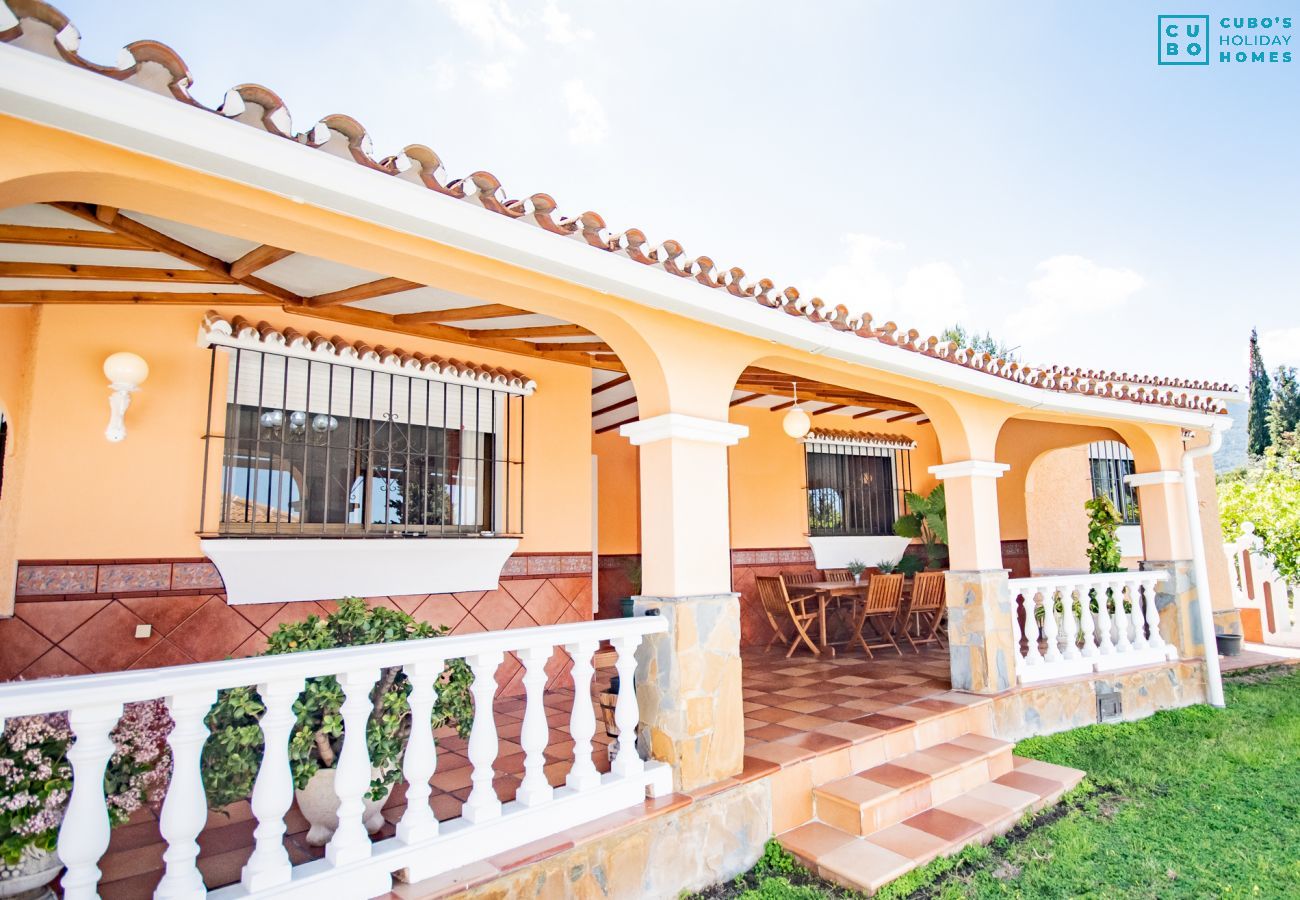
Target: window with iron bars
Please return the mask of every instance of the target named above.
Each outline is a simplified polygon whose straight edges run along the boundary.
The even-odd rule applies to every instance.
[[[1097,498],[1104,496],[1109,497],[1119,513],[1124,525],[1139,525],[1139,511],[1135,489],[1124,482],[1124,477],[1135,473],[1135,466],[1131,450],[1124,443],[1116,441],[1105,441],[1090,444],[1088,448],[1093,496]]]
[[[246,537],[423,537],[522,534],[524,397],[508,391],[249,349],[214,346],[209,393],[209,431],[225,422],[222,434],[208,433],[201,534]],[[228,378],[219,377],[218,354],[227,354]],[[219,492],[208,483],[215,473],[220,481]]]
[[[894,522],[905,510],[904,494],[911,489],[910,454],[908,450],[865,444],[809,441],[805,443],[806,486],[809,535],[815,536],[873,536],[892,535]]]

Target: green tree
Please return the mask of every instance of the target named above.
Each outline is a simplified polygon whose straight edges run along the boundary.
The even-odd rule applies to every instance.
[[[1243,522],[1252,522],[1265,550],[1273,559],[1279,573],[1291,579],[1300,579],[1300,434],[1293,432],[1280,436],[1261,458],[1252,460],[1245,468],[1220,477],[1218,488],[1221,521],[1225,540],[1232,541],[1241,536]]]
[[[1277,441],[1283,435],[1295,431],[1300,419],[1300,384],[1295,367],[1279,366],[1273,376],[1272,394],[1267,417],[1268,430],[1273,440]]]
[[[1248,439],[1248,453],[1254,456],[1260,456],[1266,451],[1272,441],[1269,427],[1268,414],[1271,397],[1270,381],[1259,350],[1257,331],[1252,328],[1249,348],[1249,405],[1247,425]]]
[[[959,324],[955,324],[943,330],[939,337],[941,341],[956,343],[961,346],[980,352],[985,352],[997,358],[1013,361],[1019,361],[1018,348],[1013,347],[987,333],[979,335]]]

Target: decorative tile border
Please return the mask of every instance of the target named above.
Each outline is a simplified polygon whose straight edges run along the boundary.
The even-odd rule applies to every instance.
[[[811,565],[815,561],[811,547],[800,547],[798,548],[748,549],[731,551],[732,566],[764,566],[790,564],[795,565]]]

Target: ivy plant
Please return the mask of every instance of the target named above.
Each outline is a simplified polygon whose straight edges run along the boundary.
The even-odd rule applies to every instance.
[[[1085,507],[1088,518],[1088,552],[1089,568],[1091,573],[1110,573],[1122,571],[1122,554],[1118,534],[1118,528],[1122,523],[1122,519],[1111,499],[1103,495],[1086,502]]]
[[[210,808],[217,809],[250,796],[263,753],[263,741],[259,721],[266,708],[254,687],[239,687],[221,691],[206,720],[211,733],[202,755],[203,778]],[[327,617],[311,616],[299,622],[282,624],[268,637],[267,655],[438,637],[447,633],[447,629],[420,622],[402,611],[368,606],[359,598],[346,598]],[[288,746],[294,786],[301,790],[318,770],[335,766],[341,749],[344,729],[341,708],[345,694],[334,675],[309,678],[293,707],[296,718]],[[370,799],[381,799],[401,776],[401,760],[410,732],[409,682],[400,667],[383,668],[370,696],[372,707],[366,734],[371,763],[377,773],[371,784]],[[463,738],[468,735],[473,719],[473,705],[469,690],[473,676],[463,658],[448,661],[436,684],[437,696],[431,723],[434,729],[452,725]]]

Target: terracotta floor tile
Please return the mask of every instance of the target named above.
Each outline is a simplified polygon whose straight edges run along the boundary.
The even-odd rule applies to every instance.
[[[976,734],[964,734],[952,739],[950,743],[988,753],[1003,749],[1008,746],[1008,742],[998,740],[994,738]]]
[[[934,745],[926,749],[925,753],[956,763],[967,763],[984,757],[985,753],[979,750],[950,742],[946,742]]]
[[[748,756],[785,766],[807,758],[813,755],[813,751],[793,745],[777,742],[746,745],[745,752]]]
[[[1075,769],[1036,760],[1026,760],[1021,763],[1022,758],[1016,758],[1015,770],[1023,773],[1056,781],[1065,786],[1070,786],[1077,782],[1082,773]]]
[[[914,828],[924,831],[949,842],[965,842],[979,835],[984,826],[977,822],[936,809],[930,809],[913,816],[904,823]]]
[[[1033,794],[1040,798],[1049,797],[1062,790],[1061,782],[1032,775],[1019,771],[1012,771],[1001,776],[993,781],[995,783]]]
[[[799,699],[790,699],[778,704],[779,708],[786,709],[805,714],[812,713],[825,709],[832,704],[821,701],[810,699]]]
[[[987,832],[1017,818],[1018,814],[1014,809],[994,803],[974,798],[968,795],[962,795],[937,806],[937,810],[976,822]]]
[[[846,803],[859,805],[873,802],[894,793],[896,789],[887,785],[856,776],[850,776],[824,784],[816,790],[819,795],[826,795]]]
[[[764,723],[762,725],[746,731],[746,740],[768,742],[806,733],[797,729],[774,723]]]
[[[795,712],[790,710],[781,709],[776,707],[767,707],[749,714],[746,718],[755,719],[771,723],[782,723],[793,718],[799,717],[801,714]]]
[[[873,892],[881,886],[905,873],[915,866],[911,859],[860,839],[855,840],[823,855],[818,863],[819,871],[837,880],[842,880],[868,892]]]
[[[974,799],[996,804],[1018,812],[1023,812],[1040,800],[1039,795],[994,782],[988,782],[967,792],[966,796]]]
[[[891,717],[880,713],[876,713],[852,720],[856,724],[862,725],[887,732],[909,727],[915,724],[912,721],[895,717]]]
[[[851,743],[846,739],[822,732],[799,732],[792,736],[781,738],[777,743],[789,744],[810,750],[818,754],[827,753],[837,749],[847,748]]]
[[[864,778],[887,787],[903,789],[926,783],[930,780],[928,775],[890,763],[886,763],[861,772],[857,777]]]
[[[827,725],[832,724],[833,720],[813,715],[803,714],[787,719],[782,720],[780,724],[790,727],[808,731],[816,731]]]
[[[488,862],[483,860],[422,881],[410,884],[394,883],[392,893],[402,900],[430,900],[445,896],[454,891],[462,891],[483,883],[499,876],[500,872]]]
[[[844,721],[825,726],[820,733],[843,738],[851,742],[860,742],[880,733],[877,730],[848,721]]]
[[[819,822],[811,822],[779,835],[777,839],[787,850],[815,866],[820,858],[826,854],[854,840],[853,836]]]
[[[926,864],[938,856],[947,854],[953,846],[949,842],[930,833],[899,823],[867,835],[867,840],[871,843],[912,860],[918,867]]]
[[[504,873],[520,867],[558,854],[573,847],[575,843],[564,833],[525,844],[520,847],[489,857],[487,862]]]
[[[780,766],[774,762],[747,755],[743,758],[743,769],[735,778],[742,783],[746,783],[768,775],[775,771],[779,770]]]

